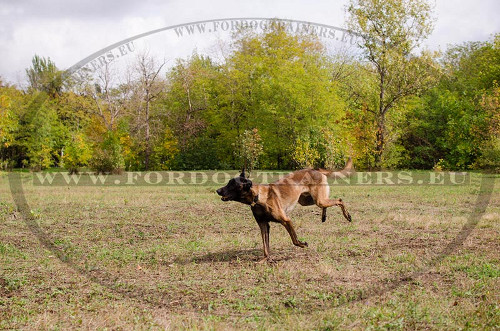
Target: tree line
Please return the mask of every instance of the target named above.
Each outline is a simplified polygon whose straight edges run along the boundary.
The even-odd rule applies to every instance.
[[[118,73],[110,64],[94,74],[75,80],[68,79],[49,58],[34,56],[30,68],[26,69],[29,85],[25,89],[0,82],[0,162],[3,169],[28,168],[36,171],[60,166],[73,173],[85,167],[98,172],[113,172],[125,170],[175,170],[240,168],[243,164],[264,169],[289,169],[309,166],[334,168],[342,165],[347,156],[352,156],[358,169],[402,168],[429,169],[500,169],[500,65],[500,33],[485,42],[470,42],[449,47],[442,55],[419,50],[419,46],[432,29],[431,9],[425,0],[399,1],[353,0],[348,8],[350,29],[362,36],[362,56],[354,57],[344,54],[330,54],[317,37],[308,34],[290,35],[277,21],[260,34],[245,29],[233,35],[231,51],[222,62],[194,53],[186,59],[178,59],[169,70],[162,61],[141,53],[125,72]]]

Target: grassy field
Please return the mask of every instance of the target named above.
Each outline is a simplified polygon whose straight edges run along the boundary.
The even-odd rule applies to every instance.
[[[54,187],[32,186],[28,174],[23,174],[25,195],[30,207],[28,221],[16,209],[5,172],[0,181],[0,329],[46,329],[55,330],[78,329],[243,329],[282,330],[389,329],[393,330],[436,329],[500,329],[500,179],[496,179],[489,206],[464,242],[455,247],[453,243],[474,210],[479,188],[480,175],[474,175],[473,184],[464,186],[332,186],[331,196],[342,197],[353,217],[353,223],[346,222],[339,209],[330,208],[327,222],[321,223],[320,208],[298,206],[291,216],[300,239],[308,242],[310,247],[303,249],[293,246],[285,229],[279,225],[271,225],[271,253],[277,262],[273,264],[256,264],[262,255],[260,233],[248,207],[234,202],[221,202],[214,192],[216,186]]]

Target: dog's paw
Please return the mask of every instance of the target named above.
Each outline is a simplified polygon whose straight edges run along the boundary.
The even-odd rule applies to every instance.
[[[264,258],[258,261],[257,260],[257,264],[261,264],[266,263],[271,264],[276,263],[276,261],[270,257],[264,257]]]

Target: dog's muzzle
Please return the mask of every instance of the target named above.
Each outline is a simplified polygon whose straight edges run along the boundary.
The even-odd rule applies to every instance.
[[[229,197],[228,196],[224,196],[222,190],[222,188],[218,189],[217,188],[216,193],[221,196],[222,196],[221,200],[224,201],[229,201]]]

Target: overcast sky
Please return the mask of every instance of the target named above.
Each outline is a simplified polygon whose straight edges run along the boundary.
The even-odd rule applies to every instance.
[[[28,67],[34,54],[49,57],[62,69],[66,69],[92,53],[116,42],[140,33],[170,25],[202,20],[235,17],[271,17],[293,19],[344,27],[346,0],[321,0],[317,1],[295,0],[253,0],[249,1],[219,0],[202,1],[196,0],[90,0],[83,1],[65,0],[0,0],[0,77],[12,83],[22,83],[25,79],[24,69]],[[467,41],[482,41],[490,39],[493,34],[500,32],[500,0],[436,0],[435,15],[437,19],[434,31],[425,44],[432,49],[446,49],[447,44],[455,44]],[[192,47],[186,42],[184,47]]]

